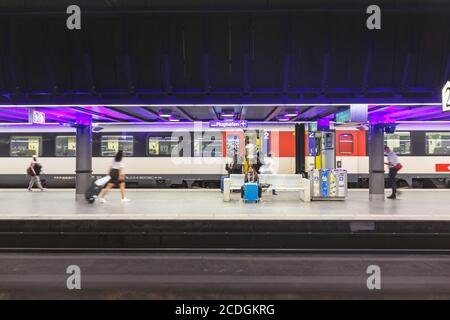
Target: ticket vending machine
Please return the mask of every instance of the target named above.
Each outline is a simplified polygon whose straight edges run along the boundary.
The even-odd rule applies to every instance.
[[[315,165],[315,169],[334,169],[336,161],[335,152],[335,133],[330,131],[320,131],[314,133],[314,151]]]
[[[347,174],[346,170],[340,169],[314,169],[310,172],[311,182],[312,196],[312,200],[345,200],[347,193]]]
[[[335,131],[318,131],[314,133],[314,150],[315,168],[310,172],[312,193],[312,200],[344,200],[347,195],[347,174],[346,170],[336,169]]]

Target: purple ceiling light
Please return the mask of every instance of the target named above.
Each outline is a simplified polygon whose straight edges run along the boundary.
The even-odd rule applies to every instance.
[[[283,113],[284,116],[291,117],[295,117],[299,115],[299,114],[298,110],[292,109],[290,109]]]
[[[281,115],[280,115],[277,117],[278,121],[285,122],[290,121],[291,119],[290,117],[284,114],[283,114]]]
[[[222,118],[231,119],[235,117],[235,112],[232,110],[225,110],[220,113],[220,114]]]
[[[180,117],[176,115],[173,115],[168,118],[170,122],[178,122],[180,121]]]
[[[163,110],[165,109],[159,111],[159,116],[163,118],[170,118],[172,116],[172,112],[169,110]]]

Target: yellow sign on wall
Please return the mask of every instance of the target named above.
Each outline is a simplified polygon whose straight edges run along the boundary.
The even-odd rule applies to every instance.
[[[149,153],[154,155],[158,155],[159,153],[159,143],[160,142],[156,141],[149,140]]]
[[[38,152],[39,150],[39,141],[37,140],[29,140],[28,143],[28,150],[34,151],[33,152],[33,154],[36,155],[40,152]]]
[[[116,153],[119,149],[119,141],[115,140],[117,141],[108,141],[108,150],[116,151]]]
[[[74,137],[69,137],[68,140],[68,150],[76,150],[76,138]]]

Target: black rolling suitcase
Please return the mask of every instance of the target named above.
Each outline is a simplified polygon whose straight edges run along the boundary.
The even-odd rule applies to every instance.
[[[94,203],[96,199],[105,185],[109,182],[111,178],[110,176],[107,176],[100,179],[93,181],[93,182],[86,192],[85,195],[86,200],[90,203]]]
[[[45,189],[49,188],[48,187],[47,180],[45,179],[40,179],[42,187]]]

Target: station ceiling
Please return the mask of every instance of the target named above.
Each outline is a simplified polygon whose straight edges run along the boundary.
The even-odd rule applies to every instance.
[[[241,106],[228,106],[224,107],[199,105],[201,106],[166,106],[162,107],[150,106],[89,106],[67,107],[36,107],[31,109],[45,113],[47,123],[64,123],[75,122],[78,114],[87,114],[92,116],[94,122],[165,122],[173,120],[184,122],[219,120],[229,119],[222,116],[224,112],[233,113],[236,120],[245,120],[262,122],[266,121],[314,121],[326,117],[333,121],[336,112],[342,110],[346,106],[275,106],[263,105]],[[397,121],[450,121],[450,112],[444,113],[440,105],[368,105],[369,117],[377,117],[386,116]],[[24,123],[28,122],[30,108],[24,107],[0,107],[0,123]],[[162,115],[163,113],[172,115],[171,119]],[[285,114],[295,114],[286,117]]]

